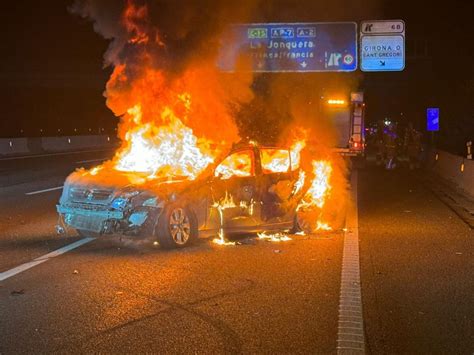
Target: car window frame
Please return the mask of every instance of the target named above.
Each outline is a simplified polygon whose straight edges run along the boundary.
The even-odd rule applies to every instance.
[[[262,175],[280,174],[284,174],[288,173],[292,171],[292,166],[291,153],[289,149],[280,147],[271,147],[273,146],[267,147],[259,147],[259,153],[260,171]],[[269,149],[278,150],[283,150],[287,152],[288,153],[289,165],[288,170],[280,172],[270,172],[268,173],[264,172],[264,169],[262,161],[262,151],[265,150],[271,150]]]
[[[245,178],[256,177],[257,175],[255,151],[251,148],[241,148],[243,149],[235,150],[231,152],[217,164],[214,170],[213,177],[218,179],[221,180],[228,180],[234,178]],[[250,153],[251,167],[251,171],[250,175],[246,176],[242,176],[234,175],[226,179],[222,179],[221,177],[215,175],[215,173],[219,166],[227,159],[231,156],[235,154],[241,153],[244,152],[248,152]]]

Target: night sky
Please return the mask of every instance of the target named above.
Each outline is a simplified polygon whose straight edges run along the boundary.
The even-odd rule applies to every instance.
[[[318,1],[319,8],[314,6],[315,1],[287,1],[261,1],[262,14],[256,14],[256,21],[354,21],[380,19],[403,19],[406,24],[407,53],[406,68],[403,72],[363,74],[360,89],[365,91],[367,102],[367,118],[370,123],[386,117],[404,122],[410,121],[423,130],[426,106],[441,107],[441,121],[440,144],[455,150],[464,145],[465,140],[472,137],[474,129],[474,31],[471,18],[474,13],[474,6],[471,1],[450,1],[442,6],[423,1]],[[2,65],[0,70],[3,117],[0,122],[0,135],[4,137],[61,134],[83,134],[103,130],[112,132],[118,121],[106,107],[102,93],[111,70],[103,68],[103,55],[109,43],[93,31],[91,23],[68,12],[67,8],[71,1],[15,1],[2,3]]]

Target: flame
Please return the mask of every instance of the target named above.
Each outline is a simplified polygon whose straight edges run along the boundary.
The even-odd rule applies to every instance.
[[[314,178],[309,189],[300,203],[297,209],[306,209],[315,206],[321,209],[324,205],[327,197],[330,191],[331,191],[331,187],[329,182],[332,171],[332,167],[329,161],[313,161],[312,163]]]
[[[277,233],[267,234],[267,232],[261,232],[263,233],[258,233],[258,238],[262,240],[265,240],[273,242],[277,242],[288,241],[293,240],[285,234],[281,233]]]
[[[217,209],[219,214],[220,220],[220,226],[218,234],[218,238],[213,239],[213,243],[221,245],[235,245],[235,243],[226,240],[224,230],[224,210],[230,208],[234,208],[238,206],[235,203],[231,194],[230,195],[226,190],[224,198],[216,202],[211,206]]]
[[[274,173],[287,172],[290,167],[290,155],[288,151],[283,149],[263,148],[261,151],[261,164],[263,173]]]
[[[141,123],[142,119],[141,105],[137,104],[126,112],[131,115],[136,127],[126,133],[125,138],[126,146],[115,155],[115,168],[120,171],[146,172],[152,177],[161,176],[183,176],[194,180],[209,164],[214,161],[215,157],[210,148],[210,141],[200,140],[195,136],[190,128],[184,125],[169,107],[165,107],[161,115],[162,120],[169,123],[163,126],[156,126],[151,123]]]
[[[241,209],[246,209],[248,212],[250,216],[252,216],[254,212],[254,206],[255,202],[253,198],[248,202],[246,201],[240,201],[240,203],[239,205]]]
[[[306,176],[306,173],[302,170],[300,170],[298,179],[295,184],[293,188],[292,194],[293,196],[298,194],[302,189],[304,185]]]
[[[98,172],[102,170],[103,168],[103,166],[99,166],[101,165],[97,166],[93,168],[89,171],[87,172],[91,175],[94,176],[98,174]]]
[[[332,226],[331,228],[327,223],[322,222],[318,220],[317,223],[316,230],[330,231],[332,230]]]
[[[252,163],[252,153],[248,151],[244,151],[242,152],[237,152],[229,156],[222,162],[218,166],[215,171],[215,176],[224,179],[228,179],[233,176],[241,176],[239,177],[251,176],[253,172],[252,171],[253,164]]]
[[[313,170],[312,173],[314,177],[309,188],[300,202],[297,207],[297,211],[303,212],[309,212],[302,217],[305,219],[312,218],[316,219],[316,225],[315,230],[318,231],[322,230],[326,231],[333,230],[328,223],[321,221],[322,210],[325,205],[326,201],[329,196],[332,189],[330,182],[332,171],[332,166],[329,161],[319,160],[313,160],[312,165]],[[305,172],[301,173],[297,182],[294,187],[294,191],[297,191],[297,189],[300,185],[304,185]],[[317,218],[314,213],[319,211]],[[311,221],[310,225],[314,225]]]
[[[291,158],[291,169],[294,170],[298,169],[300,167],[301,151],[305,148],[306,144],[306,143],[305,139],[301,139],[297,141],[291,146],[290,152]]]

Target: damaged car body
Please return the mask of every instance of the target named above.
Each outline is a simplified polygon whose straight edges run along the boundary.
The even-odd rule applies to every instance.
[[[298,186],[299,164],[292,162],[290,150],[279,147],[265,147],[247,143],[235,146],[227,156],[217,164],[209,167],[208,171],[194,180],[181,177],[171,177],[140,180],[139,174],[108,170],[96,175],[77,172],[71,174],[66,181],[57,209],[64,227],[76,229],[81,236],[123,235],[135,238],[152,238],[165,248],[185,247],[197,237],[217,235],[221,229],[227,234],[248,233],[273,230],[283,230],[297,227],[296,214],[298,204],[304,194],[305,189]]]

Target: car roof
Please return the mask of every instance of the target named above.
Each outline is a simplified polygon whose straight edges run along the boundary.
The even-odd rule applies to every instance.
[[[280,149],[289,150],[289,148],[281,146],[269,145],[259,145],[257,142],[253,141],[246,141],[244,142],[234,143],[231,150],[229,154],[233,153],[234,152],[246,149]]]

